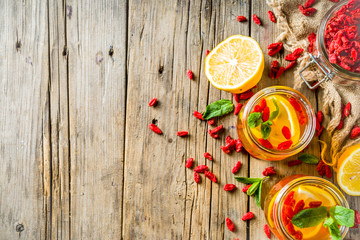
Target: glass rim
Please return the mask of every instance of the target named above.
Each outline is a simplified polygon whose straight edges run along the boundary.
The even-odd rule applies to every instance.
[[[334,184],[327,180],[319,177],[303,175],[303,176],[292,180],[285,185],[279,192],[274,202],[274,206],[273,210],[274,220],[275,227],[281,232],[279,233],[285,235],[289,239],[294,239],[287,231],[285,227],[282,223],[281,216],[281,209],[283,205],[285,199],[288,193],[295,187],[302,184],[307,183],[319,184],[327,189],[331,191],[332,196],[337,200],[340,205],[349,209],[349,205],[345,197],[341,192]],[[344,239],[349,230],[349,227],[341,226],[340,227],[341,234]]]
[[[346,79],[355,81],[360,80],[360,73],[356,73],[345,69],[338,65],[339,64],[334,64],[329,61],[329,57],[325,44],[325,30],[327,25],[329,21],[333,16],[335,12],[339,10],[342,6],[348,3],[348,0],[344,0],[339,2],[330,8],[321,21],[320,25],[318,29],[317,36],[316,42],[318,51],[318,58],[320,54],[324,56],[324,59],[321,59],[329,66],[331,66],[333,72],[341,76],[341,77]]]
[[[311,141],[315,133],[315,128],[316,124],[315,113],[310,103],[306,97],[296,90],[289,87],[283,86],[271,86],[263,89],[259,91],[253,96],[249,100],[246,104],[244,108],[241,125],[245,126],[244,129],[246,129],[246,133],[251,140],[255,145],[263,151],[272,154],[280,156],[285,155],[293,155],[304,149]],[[279,92],[283,94],[288,94],[296,98],[296,100],[300,101],[306,111],[306,113],[308,120],[306,125],[305,130],[295,147],[288,149],[284,150],[270,149],[266,148],[259,143],[255,138],[251,132],[250,128],[246,122],[251,112],[251,110],[260,98],[278,93]]]

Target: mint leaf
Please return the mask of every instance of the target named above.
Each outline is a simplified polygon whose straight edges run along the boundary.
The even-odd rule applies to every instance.
[[[334,219],[331,217],[327,217],[329,218],[326,218],[323,225],[328,228],[331,236],[333,240],[341,240],[343,239],[341,235],[339,227],[336,223]]]
[[[256,112],[254,112],[250,114],[248,118],[248,122],[247,120],[248,125],[250,128],[254,128],[260,125],[262,121],[262,117],[261,119],[262,113]]]
[[[276,108],[276,110],[270,113],[269,120],[273,120],[274,119],[278,116],[279,112],[279,108],[278,105],[274,99],[272,99],[273,102]]]
[[[351,209],[346,208],[341,206],[335,206],[330,208],[330,216],[332,216],[339,225],[344,226],[350,227],[354,226],[355,216],[355,211]]]
[[[261,205],[261,193],[263,181],[261,181],[258,188],[257,189],[255,193],[255,202],[257,206],[261,209],[262,208]]]
[[[327,216],[328,210],[327,212],[327,207],[323,206],[320,206],[322,207],[306,209],[301,211],[297,214],[295,215],[291,221],[294,225],[300,228],[314,227],[321,223]]]
[[[253,195],[258,188],[259,186],[262,182],[262,180],[258,181],[252,184],[247,191],[247,195],[251,195],[249,196]]]
[[[236,176],[234,177],[236,181],[246,184],[252,184],[256,182],[258,182],[262,180],[261,178],[252,178],[240,177]]]
[[[206,120],[208,120],[214,117],[217,117],[225,115],[233,111],[234,110],[234,106],[231,100],[223,99],[216,101],[207,106],[205,111],[203,115],[203,119]]]
[[[298,159],[305,163],[310,164],[318,164],[319,160],[317,157],[311,154],[306,154],[308,153],[304,154],[303,154],[298,157]]]
[[[261,131],[262,137],[263,139],[267,139],[269,136],[271,132],[271,127],[269,127],[273,124],[272,123],[271,121],[267,121],[263,123],[261,123]]]

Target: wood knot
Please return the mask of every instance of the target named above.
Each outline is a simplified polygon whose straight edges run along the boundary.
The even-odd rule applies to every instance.
[[[152,119],[152,124],[157,124],[157,119],[153,118],[155,119]]]
[[[17,40],[16,43],[16,49],[18,52],[21,47],[22,46],[21,41]]]
[[[160,66],[158,71],[160,75],[163,73],[164,69],[164,67],[162,66]]]
[[[62,54],[64,57],[67,56],[68,52],[67,46],[65,44]]]
[[[109,56],[112,57],[114,53],[113,46],[110,46],[109,52]]]
[[[20,232],[24,231],[24,227],[23,224],[17,224],[16,227],[16,231],[20,233]]]

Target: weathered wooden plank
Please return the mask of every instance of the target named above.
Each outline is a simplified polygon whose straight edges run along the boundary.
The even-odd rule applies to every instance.
[[[0,239],[45,239],[49,234],[49,223],[51,206],[50,173],[50,157],[49,101],[48,86],[49,81],[47,5],[40,1],[9,1],[0,1],[0,38],[1,42],[0,51],[1,56],[0,67],[1,76],[0,87],[1,94],[0,103],[0,156],[1,160],[0,171]]]
[[[67,1],[66,32],[68,50],[69,108],[70,146],[70,166],[71,172],[70,183],[71,239],[115,239],[121,237],[122,206],[123,162],[125,116],[126,76],[126,36],[127,32],[126,21],[127,17],[126,10],[127,5],[126,1],[107,0],[109,1]],[[131,122],[136,120],[130,117]]]

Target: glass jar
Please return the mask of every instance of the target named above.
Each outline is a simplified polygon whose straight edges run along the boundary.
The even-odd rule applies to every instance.
[[[308,189],[313,188],[313,191],[320,195],[320,194],[325,193],[327,198],[331,197],[331,201],[336,204],[324,203],[323,205],[327,207],[331,207],[337,205],[347,208],[349,208],[348,203],[344,196],[338,188],[330,182],[322,178],[302,175],[293,175],[284,178],[272,187],[265,199],[264,206],[264,211],[267,222],[272,232],[281,240],[294,239],[288,232],[283,222],[281,214],[284,202],[284,200],[289,193],[295,189],[294,200],[299,192],[299,189]],[[320,225],[307,229],[305,228],[301,230],[308,232],[304,234],[304,240],[309,239],[318,239],[318,240],[327,239],[331,239],[327,229]],[[342,226],[340,228],[341,234],[344,238],[350,228]],[[317,232],[313,229],[319,230]],[[320,239],[317,237],[324,237]],[[309,196],[313,197],[315,196],[311,195]],[[333,205],[329,206],[327,204]]]
[[[242,108],[238,115],[237,130],[239,136],[245,149],[254,157],[260,159],[272,161],[276,161],[281,160],[296,154],[303,150],[310,142],[314,136],[316,125],[316,120],[314,111],[309,101],[299,92],[291,88],[283,86],[275,86],[263,89],[258,92],[252,97],[248,101]],[[301,127],[298,141],[293,143],[293,144],[289,149],[283,150],[278,150],[276,145],[271,149],[263,146],[253,134],[248,124],[249,115],[254,111],[254,107],[264,98],[272,96],[280,96],[289,98],[290,97],[295,99],[300,104],[303,111],[305,122]]]
[[[341,67],[337,64],[332,64],[329,59],[329,55],[325,45],[325,30],[327,25],[329,21],[340,8],[348,3],[347,0],[338,3],[331,8],[325,15],[321,22],[317,32],[316,42],[316,46],[314,48],[313,54],[309,53],[310,57],[310,60],[304,68],[300,70],[299,74],[302,79],[310,89],[314,89],[320,84],[325,81],[332,81],[338,84],[345,85],[360,85],[360,73],[353,72],[345,69]],[[323,79],[319,81],[314,85],[311,85],[305,78],[302,73],[313,63],[315,63],[322,73],[325,75]]]

